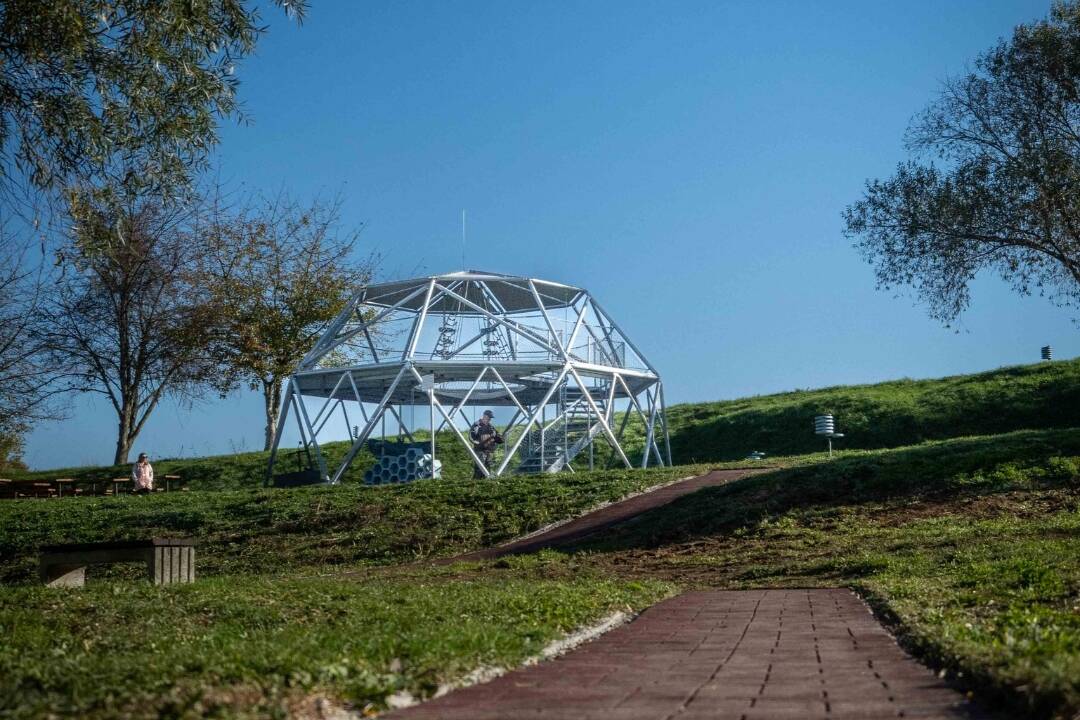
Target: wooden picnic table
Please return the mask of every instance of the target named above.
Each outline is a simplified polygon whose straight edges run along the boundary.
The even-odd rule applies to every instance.
[[[13,498],[28,497],[31,495],[37,495],[41,490],[39,481],[23,479],[3,479],[0,488],[2,488],[4,496]]]
[[[53,497],[75,496],[83,494],[98,495],[99,485],[104,485],[106,489],[104,494],[120,495],[124,487],[131,488],[132,479],[128,477],[115,477],[110,479],[104,478],[57,478],[49,480],[0,478],[0,498]],[[154,491],[170,492],[179,489],[184,489],[182,476],[174,474],[161,475],[162,483]],[[84,491],[89,485],[89,492]]]
[[[39,496],[39,493],[44,493],[46,497],[51,497],[56,490],[54,488],[51,482],[45,481],[37,481],[31,483],[32,487],[34,488],[35,496]]]
[[[58,497],[63,497],[65,484],[70,486],[69,492],[72,494],[76,494],[77,487],[76,480],[72,478],[59,478],[52,481],[56,484]]]

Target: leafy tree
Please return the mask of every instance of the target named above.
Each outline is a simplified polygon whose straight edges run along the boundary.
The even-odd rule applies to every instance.
[[[6,0],[0,4],[0,191],[10,190],[17,176],[24,176],[38,189],[63,188],[105,174],[126,184],[129,191],[162,193],[187,184],[217,140],[216,129],[220,118],[238,116],[236,63],[252,52],[264,29],[255,0],[150,1],[140,0]],[[273,0],[298,22],[303,19],[307,0]]]
[[[1080,4],[1073,2],[1055,3],[1048,19],[1015,28],[1013,35],[979,57],[968,75],[946,81],[939,97],[912,121],[906,140],[913,157],[900,165],[892,178],[868,182],[864,196],[845,211],[846,232],[874,268],[880,289],[909,285],[928,306],[930,316],[949,324],[970,304],[970,283],[982,269],[995,272],[1021,294],[1043,294],[1061,305],[1076,307],[1080,298]]]
[[[273,199],[252,203],[237,211],[216,211],[209,235],[214,238],[216,263],[214,272],[227,326],[228,361],[234,378],[238,377],[263,394],[265,413],[265,450],[274,443],[284,383],[332,320],[336,317],[356,290],[371,278],[376,262],[372,256],[358,261],[353,258],[359,231],[340,231],[340,202],[315,201],[304,205],[283,194]]]
[[[28,469],[26,465],[22,460],[23,441],[21,433],[9,433],[0,427],[0,471],[15,469],[22,470]]]
[[[193,400],[221,378],[220,312],[202,267],[207,246],[197,228],[197,208],[133,197],[118,216],[111,205],[94,209],[85,203],[70,242],[59,257],[62,274],[43,307],[43,335],[52,365],[65,376],[67,390],[104,394],[117,412],[118,428],[114,464],[125,463],[134,442],[164,395]],[[100,240],[105,234],[119,242]]]

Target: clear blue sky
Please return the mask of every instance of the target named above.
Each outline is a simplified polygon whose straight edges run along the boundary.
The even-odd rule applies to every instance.
[[[960,373],[1037,360],[1040,345],[1051,343],[1058,357],[1080,356],[1080,333],[1066,312],[1041,299],[1020,299],[993,277],[980,279],[959,334],[933,323],[910,299],[875,291],[872,273],[842,235],[842,208],[859,197],[866,178],[887,175],[904,156],[902,135],[910,117],[934,96],[942,79],[957,72],[1017,24],[1045,15],[1050,3],[1019,0],[897,3],[835,2],[369,2],[313,0],[309,20],[298,29],[267,9],[270,33],[241,69],[243,99],[254,124],[224,127],[217,166],[222,180],[256,190],[344,195],[346,223],[365,225],[365,249],[382,253],[384,278],[455,270],[461,267],[460,212],[469,211],[467,266],[579,284],[593,291],[663,373],[669,402],[718,399],[797,388]],[[262,400],[243,393],[188,408],[166,405],[152,418],[135,448],[158,457],[261,448]],[[29,439],[27,460],[40,468],[109,461],[115,441],[115,416],[105,402],[81,400],[70,420],[38,427]]]

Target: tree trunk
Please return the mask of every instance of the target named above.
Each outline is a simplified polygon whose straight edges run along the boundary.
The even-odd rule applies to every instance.
[[[282,388],[282,382],[280,378],[276,377],[268,382],[263,379],[263,390],[266,422],[264,451],[270,451],[275,440],[280,411]]]
[[[134,438],[131,433],[133,424],[134,409],[125,404],[121,408],[119,415],[119,420],[118,435],[114,460],[114,465],[123,465],[128,463],[129,455]]]

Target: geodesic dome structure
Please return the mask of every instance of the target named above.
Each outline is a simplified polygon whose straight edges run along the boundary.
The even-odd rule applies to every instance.
[[[498,476],[508,472],[554,472],[594,465],[597,447],[625,468],[633,466],[622,445],[629,419],[639,418],[645,437],[639,467],[671,464],[662,382],[658,372],[586,289],[543,280],[476,271],[462,272],[370,285],[360,290],[306,355],[286,386],[268,476],[272,476],[278,441],[290,416],[298,425],[302,444],[324,481],[336,484],[369,438],[387,438],[387,423],[412,442],[416,430],[428,430],[431,460],[437,456],[435,438],[448,429],[463,444],[482,474]],[[506,440],[490,472],[474,451],[466,430],[481,409],[498,409],[495,425]],[[329,472],[318,442],[332,417],[339,414],[350,431],[351,446],[338,466]]]

